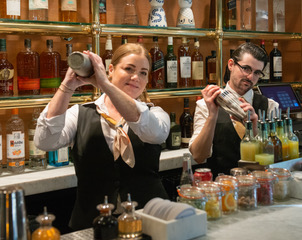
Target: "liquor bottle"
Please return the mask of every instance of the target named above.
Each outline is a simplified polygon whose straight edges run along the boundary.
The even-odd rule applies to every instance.
[[[7,121],[6,125],[6,129],[7,151],[7,170],[13,173],[19,173],[24,172],[25,168],[25,148],[24,127],[24,123],[22,119],[18,116],[18,109],[12,109],[12,114],[11,118]]]
[[[143,45],[143,37],[144,36],[141,35],[137,36],[137,43]]]
[[[127,201],[121,203],[122,208],[123,207],[124,211],[118,218],[118,237],[122,239],[141,239],[142,235],[142,220],[140,216],[135,213],[135,207],[138,205],[137,202],[131,200],[131,196],[128,192],[128,196]]]
[[[209,24],[209,28],[216,28],[216,0],[211,0],[210,5],[210,15]]]
[[[107,23],[106,14],[106,0],[99,0],[99,18],[100,24],[105,24]],[[93,9],[92,8],[91,1],[89,1],[90,9],[90,22],[92,22],[92,17],[93,11],[92,11]]]
[[[191,185],[191,187],[194,183],[194,180],[192,168],[191,159],[191,154],[187,153],[184,153],[183,156],[183,162],[182,173],[180,179],[180,186],[187,185]]]
[[[13,0],[15,1],[9,0],[1,0],[0,3],[0,18],[11,19],[20,19],[21,17],[21,0]]]
[[[276,129],[278,138],[281,140],[282,146],[282,157],[283,161],[286,161],[290,159],[289,150],[289,140],[287,136],[287,134],[285,134],[284,127],[284,122],[281,116],[281,114],[282,110],[280,108],[279,113],[279,117],[276,122],[277,124]]]
[[[192,61],[192,82],[194,87],[201,87],[203,85],[204,73],[203,55],[199,52],[200,46],[198,38],[195,38],[194,41],[194,49],[191,57]]]
[[[177,88],[177,57],[174,53],[173,44],[173,37],[168,37],[168,40],[167,53],[165,57],[165,70],[166,88]]]
[[[184,148],[188,147],[191,136],[192,138],[193,128],[193,118],[190,112],[189,105],[189,98],[184,98],[184,109],[182,114],[180,118],[181,134],[181,147]]]
[[[251,121],[250,120],[250,112],[248,112],[248,119],[245,123],[246,129],[245,134],[241,141],[240,146],[240,150],[241,160],[250,161],[255,161],[255,155],[259,153],[259,145],[257,141],[255,140],[253,132],[253,126]]]
[[[28,11],[29,17],[28,15],[29,20],[47,21],[48,21],[48,0],[29,0],[29,13]]]
[[[255,5],[256,3],[255,9],[256,7],[256,31],[268,31],[268,0],[256,0]]]
[[[121,45],[128,43],[128,37],[126,35],[122,35]]]
[[[8,57],[6,49],[6,39],[0,39],[0,96],[13,96],[13,86],[14,72],[14,68],[12,64],[8,61],[7,57]]]
[[[64,22],[77,22],[77,0],[60,0],[59,15],[59,21]]]
[[[285,1],[283,0],[274,0],[273,3],[273,31],[276,32],[285,32]]]
[[[97,208],[100,212],[100,215],[96,217],[93,221],[94,240],[95,239],[116,239],[118,236],[118,222],[117,220],[111,213],[114,208],[113,204],[108,203],[108,196],[104,196],[104,203],[97,206]]]
[[[69,66],[68,67],[68,62],[67,60],[69,56],[73,51],[73,45],[71,44],[66,44],[66,52],[65,57],[61,59],[60,68],[60,77],[62,81],[64,80],[65,76]]]
[[[47,50],[42,52],[40,55],[40,94],[54,94],[57,90],[60,85],[61,81],[60,74],[60,69],[61,57],[59,53],[55,51],[53,51],[53,40],[46,40]]]
[[[135,0],[124,0],[124,13],[123,17],[122,24],[127,25],[139,25],[139,21],[137,13],[135,4]]]
[[[107,38],[105,47],[105,51],[102,57],[103,63],[105,67],[107,75],[109,74],[109,66],[111,63],[111,61],[113,54],[112,42],[111,35],[108,35]]]
[[[216,51],[212,50],[211,53],[211,55],[206,58],[206,68],[207,84],[217,84],[216,69]]]
[[[225,68],[224,79],[224,80],[225,85],[230,79],[230,72],[228,67],[228,63]],[[230,49],[230,58],[232,58],[232,56],[234,49]]]
[[[30,121],[28,129],[29,149],[29,165],[31,168],[38,169],[46,169],[47,165],[47,163],[46,152],[39,149],[35,146],[34,142],[34,138],[37,122],[38,119],[40,115],[41,109],[39,108],[34,108],[31,121]]]
[[[180,125],[177,124],[175,120],[176,118],[175,112],[171,112],[170,115],[170,122],[171,122],[170,126],[170,130],[169,135],[166,141],[166,144],[167,148],[172,150],[179,149],[181,146],[181,129]]]
[[[269,83],[270,77],[270,61],[268,61],[266,66],[263,71],[263,72],[265,75],[264,77],[259,79],[258,82],[260,84]],[[266,53],[265,46],[265,41],[263,40],[261,40],[261,45],[260,43],[261,49],[262,47],[265,51]]]
[[[272,142],[274,146],[274,163],[277,163],[282,161],[282,143],[280,139],[278,137],[276,133],[276,123],[272,117],[269,122],[269,133],[268,138],[271,139]]]
[[[191,73],[191,54],[190,49],[187,38],[185,37],[182,38],[182,43],[179,48],[178,51],[178,55],[179,75],[179,87],[190,87],[192,86]]]
[[[240,15],[241,23],[241,30],[253,30],[253,26],[252,28],[253,23],[253,19],[254,15],[252,12],[254,2],[251,0],[242,0],[240,1],[241,7]]]
[[[158,42],[158,37],[153,37],[153,48],[150,49],[150,54],[152,62],[152,66],[150,75],[149,86],[151,86],[151,88],[157,89],[161,89],[165,87],[164,85],[165,83],[165,69],[164,56],[163,52],[159,49]]]
[[[237,18],[236,10],[237,12],[236,4],[236,0],[225,0],[225,4],[224,9],[225,7],[225,28],[228,29],[236,30]]]
[[[278,43],[275,39],[273,42],[274,49],[270,52],[270,81],[273,82],[282,82],[282,56],[281,52],[278,48]]]
[[[293,131],[292,119],[290,117],[290,108],[288,108],[287,113],[287,117],[284,119],[286,132],[285,134],[289,141],[289,159],[295,159],[299,158],[299,140],[295,133]]]
[[[47,211],[47,207],[44,207],[44,212],[36,218],[36,220],[40,225],[32,234],[31,239],[34,240],[42,240],[46,239],[51,240],[59,240],[61,235],[59,230],[56,228],[52,226],[52,222],[55,220],[55,216],[53,214],[49,214]]]
[[[69,165],[69,151],[68,147],[64,147],[54,151],[49,151],[48,154],[48,161],[49,165],[57,167],[68,165]]]
[[[79,86],[79,91],[82,92],[92,92],[93,90],[93,85],[89,84],[85,85],[84,85],[80,87]],[[88,51],[92,52],[92,44],[87,44],[86,50],[90,50]]]
[[[31,49],[31,39],[25,39],[24,42],[24,47],[25,47],[24,51],[19,52],[17,56],[17,73],[18,91],[18,95],[39,95],[40,93],[40,75],[39,71],[40,71],[39,63],[40,65],[39,54]]]

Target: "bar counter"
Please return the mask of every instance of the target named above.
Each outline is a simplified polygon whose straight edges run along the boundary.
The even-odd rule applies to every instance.
[[[239,211],[236,213],[229,215],[224,215],[221,219],[214,221],[207,221],[207,235],[193,239],[196,240],[253,240],[257,239],[264,240],[292,240],[301,239],[302,233],[302,200],[292,198],[288,201],[284,202],[275,202],[274,205],[268,206],[259,206],[256,210],[248,211]],[[61,240],[80,240],[84,239],[86,240],[93,239],[93,230],[91,229],[84,230],[67,234],[61,236]],[[186,240],[184,239],[173,239],[176,240]]]
[[[5,171],[0,176],[0,187],[5,187],[13,185],[18,185],[24,189],[26,196],[31,195],[48,192],[65,189],[72,188],[77,186],[77,179],[75,173],[74,167],[71,162],[68,166],[58,167],[48,166],[46,170],[42,170],[38,171],[36,170],[26,169],[24,173],[20,174],[11,174]],[[160,159],[159,171],[163,171],[180,168],[182,168],[183,154],[190,151],[186,148],[187,149],[172,150],[166,150],[162,151]],[[198,164],[192,160],[193,165]]]

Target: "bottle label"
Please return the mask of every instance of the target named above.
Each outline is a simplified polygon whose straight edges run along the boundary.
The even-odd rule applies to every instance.
[[[77,1],[75,0],[62,0],[61,3],[61,10],[64,11],[77,11]]]
[[[29,10],[35,10],[44,9],[48,9],[48,0],[29,0]]]
[[[261,79],[265,80],[269,80],[270,78],[270,64],[269,61],[263,71],[263,72],[265,76]]]
[[[14,76],[14,69],[3,68],[5,69],[1,69],[0,72],[0,80],[6,80],[4,81],[12,79]]]
[[[61,82],[61,78],[41,78],[40,81],[40,87],[43,88],[58,88],[60,86]]]
[[[39,90],[40,88],[40,80],[39,78],[31,79],[27,77],[19,77],[18,75],[17,79],[18,85],[18,89],[21,90]]]
[[[29,141],[29,155],[32,156],[38,156],[45,155],[46,153],[46,152],[39,149],[35,146],[34,141]]]
[[[62,148],[61,147],[58,151],[58,158],[57,162],[60,163],[64,162],[68,162],[69,160],[68,152],[68,148],[66,147]]]
[[[25,156],[25,148],[24,135],[25,134],[20,131],[13,131],[12,134],[7,134],[7,158],[13,159],[24,158]]]
[[[171,60],[167,61],[167,82],[170,83],[177,83],[177,60]]]
[[[3,147],[2,142],[2,135],[0,135],[0,160],[1,162],[3,158],[2,147]],[[1,163],[0,162],[0,164],[1,164]],[[1,168],[1,167],[0,166],[0,168]]]
[[[181,132],[173,132],[171,133],[172,145],[173,147],[177,147],[181,145]]]
[[[18,160],[16,161],[12,161],[8,160],[8,163],[9,167],[17,167],[24,166],[25,165],[25,161],[21,161],[23,160],[19,161]]]
[[[20,16],[21,14],[20,15],[21,9],[21,1],[19,0],[6,0],[6,7],[7,15],[11,15]]]
[[[209,76],[209,81],[212,82],[216,82],[216,73],[210,73]]]
[[[181,78],[190,78],[191,76],[191,57],[183,56],[181,57],[180,58],[180,72]]]
[[[274,68],[273,76],[276,77],[282,77],[282,57],[278,56],[280,57],[274,57],[273,60],[273,70]]]
[[[109,71],[109,66],[111,63],[111,59],[105,59],[105,64],[107,66],[105,66],[107,74]]]
[[[106,0],[99,0],[99,13],[106,13]]]
[[[192,61],[192,79],[195,80],[203,80],[203,61]]]

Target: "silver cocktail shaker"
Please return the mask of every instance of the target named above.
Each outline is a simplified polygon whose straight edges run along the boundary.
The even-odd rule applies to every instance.
[[[89,55],[76,51],[72,53],[71,53],[68,58],[68,63],[69,67],[73,69],[73,70],[78,76],[85,77],[89,77],[94,74],[93,66],[92,65],[91,61],[88,56]]]

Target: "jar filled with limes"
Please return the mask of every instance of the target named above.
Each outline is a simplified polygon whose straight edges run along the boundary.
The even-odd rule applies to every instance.
[[[224,191],[224,195],[222,197],[222,208],[223,214],[229,214],[234,212],[237,211],[238,193],[238,181],[236,177],[228,175],[221,175],[217,177],[216,176],[215,182],[217,182],[220,186],[223,191]]]

